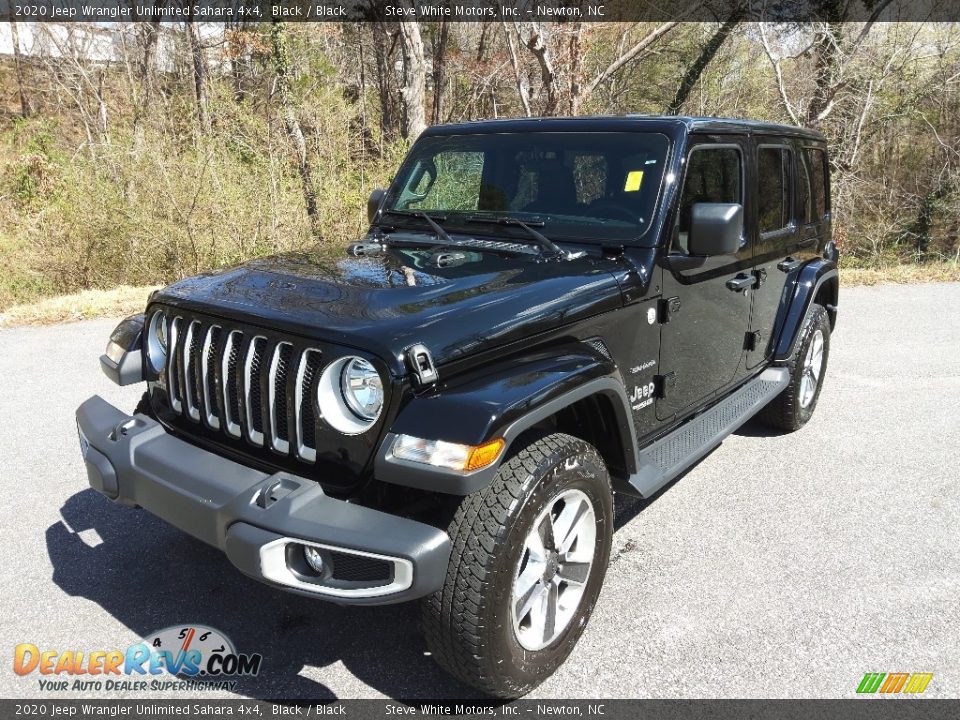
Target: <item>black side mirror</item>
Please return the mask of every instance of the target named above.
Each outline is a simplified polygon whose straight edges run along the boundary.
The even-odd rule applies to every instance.
[[[733,254],[739,250],[743,233],[743,206],[738,203],[697,203],[692,206],[688,242],[688,253],[694,256],[709,256]]]
[[[386,194],[386,189],[376,189],[371,192],[367,202],[367,210],[368,222],[372,224],[378,212]]]

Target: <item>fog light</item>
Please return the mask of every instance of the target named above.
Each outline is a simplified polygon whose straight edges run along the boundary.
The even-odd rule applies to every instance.
[[[308,546],[304,546],[304,556],[309,567],[319,575],[323,574],[325,569],[325,565],[322,553],[318,548]]]

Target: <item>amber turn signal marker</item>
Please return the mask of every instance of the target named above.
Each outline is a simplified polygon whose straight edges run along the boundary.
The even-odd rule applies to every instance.
[[[505,444],[505,440],[501,437],[471,449],[464,467],[464,471],[468,472],[484,468],[493,463],[499,456]]]

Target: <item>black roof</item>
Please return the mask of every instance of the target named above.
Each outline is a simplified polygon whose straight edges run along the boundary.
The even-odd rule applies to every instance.
[[[681,129],[691,132],[769,134],[799,137],[825,142],[825,137],[815,130],[762,121],[730,118],[705,117],[632,115],[602,116],[563,117],[549,117],[485,120],[434,126],[427,129],[424,135],[442,135],[552,131],[560,132],[593,131],[622,131],[629,130],[674,133]]]

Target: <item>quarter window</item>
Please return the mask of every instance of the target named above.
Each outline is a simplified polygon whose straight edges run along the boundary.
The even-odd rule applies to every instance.
[[[798,221],[802,224],[810,223],[816,221],[814,206],[814,191],[811,174],[811,170],[806,153],[801,151],[797,154],[796,201],[796,206],[795,210]]]
[[[789,223],[789,179],[790,157],[788,149],[781,147],[759,147],[758,155],[759,232],[765,233],[785,228]]]
[[[804,153],[810,175],[810,180],[812,199],[811,205],[812,209],[811,221],[818,221],[826,215],[829,206],[825,152],[821,149],[811,148],[805,148]]]

